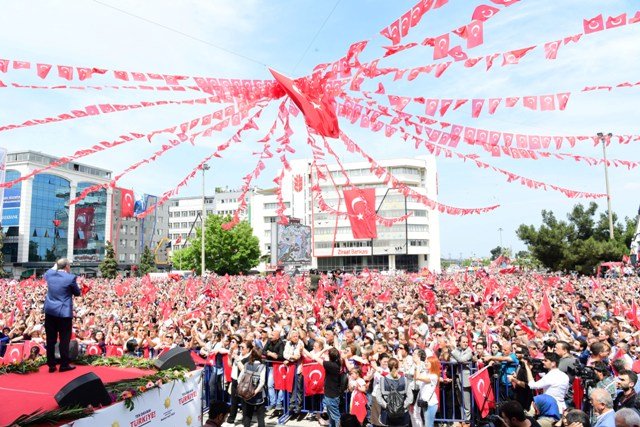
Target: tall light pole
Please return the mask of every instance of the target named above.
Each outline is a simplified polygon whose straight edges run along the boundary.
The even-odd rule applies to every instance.
[[[601,132],[596,134],[602,143],[605,177],[607,200],[608,217],[609,225],[609,236],[610,240],[614,240],[614,233],[612,217],[611,202],[610,190],[608,176],[608,168],[606,154],[606,146],[612,135],[612,133],[608,133],[606,136]]]
[[[500,227],[499,229],[498,227],[499,237],[499,244],[502,252],[504,252],[504,249],[502,245],[502,233],[503,229]]]
[[[206,216],[205,197],[205,172],[210,169],[209,165],[205,163],[202,167],[202,199],[201,222],[201,276],[204,276],[205,272],[205,220]]]

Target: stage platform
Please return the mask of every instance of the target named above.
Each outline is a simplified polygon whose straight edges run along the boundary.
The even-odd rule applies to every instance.
[[[21,415],[30,413],[39,409],[47,410],[56,409],[58,405],[53,397],[61,388],[74,379],[89,372],[93,372],[102,379],[104,384],[121,380],[136,378],[152,374],[157,371],[132,368],[124,368],[97,366],[86,366],[78,365],[75,370],[62,373],[58,372],[48,373],[48,365],[43,365],[38,372],[26,374],[6,374],[0,376],[0,401],[3,409],[0,413],[0,426],[7,425]]]

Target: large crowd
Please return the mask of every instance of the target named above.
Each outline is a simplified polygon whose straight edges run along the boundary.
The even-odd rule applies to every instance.
[[[178,345],[190,349],[212,365],[210,391],[213,402],[231,401],[230,409],[214,419],[234,423],[241,407],[243,424],[249,425],[254,414],[262,427],[266,417],[287,414],[290,418],[315,417],[321,425],[355,424],[432,426],[439,420],[454,420],[464,427],[473,420],[514,427],[542,426],[587,427],[640,426],[637,373],[640,369],[640,325],[636,304],[640,289],[639,277],[602,278],[523,272],[503,274],[483,270],[438,276],[427,271],[394,275],[365,270],[356,275],[343,273],[258,276],[216,276],[182,279],[174,277],[154,282],[150,278],[78,279],[87,292],[74,300],[73,336],[83,348],[98,348],[102,354],[115,347],[131,355],[151,357]],[[0,356],[6,345],[26,341],[45,343],[42,308],[47,286],[42,280],[0,281]],[[483,412],[487,402],[478,402],[469,380],[474,371],[488,368],[497,405],[491,405],[492,417]],[[324,372],[323,404],[305,395],[303,364],[322,363]],[[273,361],[296,367],[293,389],[286,397],[275,385]],[[319,410],[311,416],[303,411],[309,406]]]

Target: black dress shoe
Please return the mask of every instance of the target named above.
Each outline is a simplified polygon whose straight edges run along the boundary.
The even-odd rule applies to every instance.
[[[49,366],[48,371],[50,373],[56,372],[57,368],[56,370],[56,366]]]
[[[59,368],[59,372],[65,372],[70,371],[76,369],[76,366],[62,366]]]

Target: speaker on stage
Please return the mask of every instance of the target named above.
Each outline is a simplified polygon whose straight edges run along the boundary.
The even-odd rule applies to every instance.
[[[73,380],[66,385],[55,395],[55,399],[60,407],[65,407],[80,406],[84,407],[89,405],[98,406],[100,405],[105,406],[111,404],[111,399],[104,385],[101,380],[96,374],[89,372]]]
[[[79,348],[78,341],[74,339],[70,341],[69,352],[69,359],[74,362],[77,358],[79,353]],[[55,359],[59,361],[60,357],[59,342],[56,342],[55,347]]]
[[[185,367],[191,371],[196,369],[196,365],[192,358],[189,350],[181,347],[174,347],[157,358],[154,363],[155,367],[159,370],[164,370],[171,369],[175,367]]]

